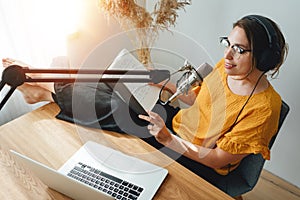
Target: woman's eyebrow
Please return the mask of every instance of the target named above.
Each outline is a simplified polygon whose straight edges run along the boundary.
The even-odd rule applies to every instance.
[[[229,38],[228,36],[227,39],[231,47],[233,45],[241,47],[247,49],[251,47],[247,47],[249,46],[244,44],[238,43],[232,43]]]
[[[247,49],[251,47],[247,47],[248,45],[241,44],[239,43],[235,43],[233,44],[230,42],[229,41],[230,45],[233,45],[241,47]]]

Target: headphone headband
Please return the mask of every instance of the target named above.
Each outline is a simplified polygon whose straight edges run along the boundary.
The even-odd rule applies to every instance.
[[[275,30],[273,26],[268,19],[262,16],[258,15],[249,15],[244,18],[246,18],[254,20],[260,24],[265,30],[266,34],[267,34],[270,48],[272,48],[274,47],[273,43],[275,42],[273,41],[277,41],[277,35]]]

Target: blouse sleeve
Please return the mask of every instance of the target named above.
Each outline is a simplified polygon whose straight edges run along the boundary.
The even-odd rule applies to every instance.
[[[276,133],[278,125],[279,115],[269,109],[254,109],[241,117],[237,124],[233,127],[231,131],[225,134],[220,138],[218,139],[217,144],[218,147],[227,152],[234,154],[239,154],[252,153],[256,154],[260,153],[265,159],[270,160],[270,151],[268,147],[270,141],[273,135]]]

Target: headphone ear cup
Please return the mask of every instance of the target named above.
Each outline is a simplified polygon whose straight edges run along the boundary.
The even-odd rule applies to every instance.
[[[268,49],[267,49],[263,52],[261,54],[257,60],[257,68],[260,70],[265,72],[270,70],[274,69],[279,62],[280,60],[280,51],[270,48]]]

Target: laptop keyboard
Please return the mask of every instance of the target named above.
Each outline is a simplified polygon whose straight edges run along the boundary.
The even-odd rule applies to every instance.
[[[111,175],[99,170],[87,165],[80,162],[67,174],[70,177],[101,191],[115,198],[116,199],[127,200],[131,200],[138,199],[141,193],[144,189],[143,188],[131,183]]]

